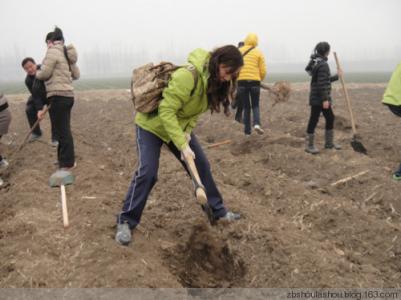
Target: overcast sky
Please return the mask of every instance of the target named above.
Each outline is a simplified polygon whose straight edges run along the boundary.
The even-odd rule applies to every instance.
[[[45,35],[57,25],[62,29],[67,43],[72,43],[77,47],[83,75],[94,75],[98,72],[118,73],[118,69],[123,72],[142,62],[157,61],[164,58],[168,59],[183,60],[192,49],[200,47],[209,49],[226,44],[236,44],[250,32],[256,33],[259,37],[259,45],[266,57],[268,67],[277,72],[282,64],[305,64],[315,44],[320,41],[328,41],[337,52],[342,60],[357,70],[364,69],[391,70],[401,59],[401,0],[395,0],[250,0],[142,0],[100,0],[94,1],[72,0],[0,0],[0,81],[22,74],[19,62],[26,56],[31,56],[41,62],[46,50],[44,42]]]

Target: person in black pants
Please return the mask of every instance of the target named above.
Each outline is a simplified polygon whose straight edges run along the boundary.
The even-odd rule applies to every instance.
[[[309,100],[311,108],[311,112],[307,129],[306,144],[305,151],[312,154],[316,154],[320,151],[314,146],[314,132],[319,120],[320,114],[322,113],[326,120],[325,133],[325,148],[338,150],[342,148],[333,142],[334,138],[334,121],[335,117],[332,110],[331,86],[331,82],[338,80],[338,75],[331,76],[329,66],[327,62],[330,51],[330,45],[326,42],[319,42],[316,46],[308,64],[305,70],[311,77],[311,87]],[[338,74],[342,75],[342,70],[338,68]]]
[[[239,49],[243,57],[244,65],[240,72],[238,79],[237,97],[243,108],[243,113],[244,133],[247,138],[251,135],[252,127],[259,134],[265,133],[261,126],[259,100],[260,102],[260,82],[264,80],[266,73],[266,66],[264,56],[260,49],[257,47],[258,43],[258,38],[256,34],[250,32],[244,40],[244,45]],[[253,120],[251,119],[251,115],[253,115]]]
[[[26,113],[28,121],[30,128],[35,124],[38,119],[37,117],[38,111],[42,110],[44,105],[48,104],[46,97],[46,90],[43,82],[36,79],[36,74],[37,70],[41,66],[36,64],[33,58],[28,57],[23,60],[21,64],[24,70],[27,74],[25,80],[25,84],[31,94],[26,104]],[[33,142],[38,139],[42,136],[42,132],[39,123],[33,131],[29,140],[29,142]],[[54,148],[58,146],[58,139],[54,127],[54,122],[51,122],[51,144]]]
[[[54,124],[59,140],[59,145],[57,150],[58,154],[58,164],[60,169],[65,170],[69,170],[75,167],[75,156],[73,136],[71,130],[71,112],[74,102],[74,89],[72,84],[72,80],[78,79],[81,74],[77,65],[78,54],[74,46],[70,45],[65,46],[63,33],[60,28],[56,27],[54,31],[49,33],[46,38],[48,45],[48,49],[40,70],[37,71],[36,76],[39,80],[45,80],[47,98],[51,106],[49,110],[51,120]],[[44,110],[38,111],[38,118],[42,119],[44,115]]]

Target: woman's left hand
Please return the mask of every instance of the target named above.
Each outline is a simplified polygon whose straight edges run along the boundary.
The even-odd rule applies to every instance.
[[[181,152],[181,160],[185,161],[185,160],[190,158],[191,156],[193,160],[194,158],[195,160],[195,154],[192,150],[188,144]]]

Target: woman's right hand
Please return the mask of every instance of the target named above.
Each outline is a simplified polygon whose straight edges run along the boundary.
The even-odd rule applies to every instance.
[[[323,101],[323,109],[329,109],[330,107],[330,103],[327,99],[326,101]]]
[[[185,137],[188,143],[191,141],[191,134],[189,133],[185,133]]]
[[[183,160],[183,161],[187,159],[192,157],[192,159],[195,159],[195,154],[192,150],[189,145],[186,145],[186,147],[183,147],[185,148],[181,150],[181,160]]]

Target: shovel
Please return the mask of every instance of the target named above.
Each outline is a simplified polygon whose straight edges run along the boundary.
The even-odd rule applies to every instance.
[[[207,197],[206,194],[205,189],[202,183],[193,158],[192,157],[188,158],[184,157],[185,162],[195,188],[195,194],[197,201],[201,206],[203,210],[206,214],[210,223],[212,226],[216,224],[216,220],[214,216],[213,212],[207,201]]]
[[[356,130],[355,122],[351,105],[351,101],[349,97],[348,92],[346,88],[344,79],[342,75],[339,76],[341,82],[345,97],[348,109],[350,116],[352,128],[353,136],[351,141],[351,145],[354,150],[354,151],[367,155],[367,150],[364,146],[359,140]],[[334,55],[336,63],[338,69],[342,69],[341,68],[336,52],[333,52]]]
[[[67,207],[67,202],[65,186],[68,185],[73,184],[74,180],[74,178],[72,174],[68,171],[63,170],[59,170],[52,174],[49,180],[49,183],[50,187],[60,187],[61,193],[62,214],[63,218],[63,223],[65,229],[69,226],[68,212]]]

